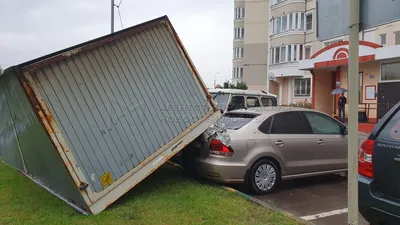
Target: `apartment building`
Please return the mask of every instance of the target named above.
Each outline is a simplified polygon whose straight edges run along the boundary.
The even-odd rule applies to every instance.
[[[269,32],[268,28],[269,24],[269,0],[234,0],[234,18],[233,61],[232,82],[244,81],[251,90],[267,90],[268,56],[268,50]]]
[[[311,73],[308,71],[299,70],[298,64],[299,60],[309,58],[322,47],[318,43],[316,36],[316,17],[314,16],[316,12],[316,5],[315,0],[235,0],[234,19],[233,64],[232,80],[235,82],[242,81],[246,83],[251,90],[262,90],[270,92],[279,96],[279,104],[285,105],[300,101],[307,101],[311,102],[311,92],[312,84]]]

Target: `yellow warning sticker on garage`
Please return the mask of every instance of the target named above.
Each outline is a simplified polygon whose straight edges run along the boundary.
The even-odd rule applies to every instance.
[[[108,172],[106,173],[100,177],[100,180],[103,187],[106,187],[112,184],[113,182],[113,178],[110,172]]]

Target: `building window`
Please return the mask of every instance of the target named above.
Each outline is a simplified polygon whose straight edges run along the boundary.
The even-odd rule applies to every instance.
[[[244,37],[244,28],[236,28],[234,29],[235,37],[234,35],[235,39],[243,39]]]
[[[302,60],[303,58],[303,45],[300,45],[299,48],[299,54],[300,52],[299,56],[299,60]]]
[[[385,32],[384,34],[380,34],[380,43],[382,46],[386,46],[387,42],[387,35]]]
[[[244,49],[242,48],[234,48],[233,51],[233,58],[236,59],[243,58],[244,56]]]
[[[303,31],[304,27],[304,23],[305,25],[304,20],[304,13],[301,13],[301,22],[300,29],[302,29]]]
[[[307,14],[306,17],[306,30],[308,31],[312,31],[312,19],[313,21],[312,16],[312,14]]]
[[[235,8],[235,20],[242,19],[244,18],[245,14],[245,9],[243,8]]]
[[[304,30],[305,28],[304,22],[304,18],[298,18],[300,17],[304,17],[304,13],[299,13],[295,12],[293,13],[289,13],[279,17],[274,18],[271,22],[272,30],[272,34],[276,34],[290,30],[296,29],[300,30]],[[312,28],[312,22],[311,23],[311,30]],[[311,20],[312,21],[312,17]]]
[[[286,61],[286,46],[282,46],[280,49],[281,53],[280,54],[280,61],[281,63]]]
[[[284,31],[288,30],[287,25],[288,27],[287,15],[283,16],[282,17],[282,29],[280,30]]]
[[[280,63],[280,49],[281,48],[277,47],[274,52],[275,52],[275,64]]]
[[[400,66],[400,62],[398,62],[394,63],[382,64],[382,69],[381,80],[384,81],[399,81],[400,79],[400,69],[399,71]]]
[[[303,58],[307,59],[311,59],[312,51],[311,46],[305,46],[304,49],[305,47],[304,53],[305,51],[305,57]]]
[[[298,97],[309,97],[311,92],[311,79],[309,78],[305,78],[307,79],[295,79],[295,96]]]
[[[278,17],[277,20],[277,26],[276,24],[277,28],[277,33],[280,33],[281,31],[281,17]]]
[[[237,67],[233,68],[233,78],[240,79],[243,77],[243,67]]]
[[[396,31],[395,33],[394,31],[394,45],[400,45],[400,31]]]
[[[276,64],[288,62],[293,62],[299,60],[300,60],[304,57],[302,55],[298,55],[297,56],[298,50],[300,54],[303,54],[303,45],[291,44],[292,45],[288,45],[272,48],[270,50],[270,58],[271,56],[270,63],[271,65]],[[311,56],[311,49],[310,51],[310,58]],[[310,46],[306,48],[310,48],[312,46]]]

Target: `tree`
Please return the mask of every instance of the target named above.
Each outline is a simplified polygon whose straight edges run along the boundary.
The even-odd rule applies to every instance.
[[[248,85],[247,87],[246,83],[242,82],[238,82],[236,85],[228,82],[224,82],[223,88],[226,89],[239,89],[246,90],[248,89]]]

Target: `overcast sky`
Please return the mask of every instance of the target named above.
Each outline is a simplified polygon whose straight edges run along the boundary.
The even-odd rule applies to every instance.
[[[11,0],[2,2],[0,17],[0,64],[3,68],[18,64],[35,58],[110,33],[110,0]],[[132,26],[164,15],[168,15],[189,54],[207,86],[212,87],[214,76],[218,71],[217,84],[231,78],[233,14],[233,0],[123,0],[120,9],[124,27]],[[115,15],[115,30],[120,30],[121,26],[117,9]],[[119,5],[119,0],[114,1]]]

